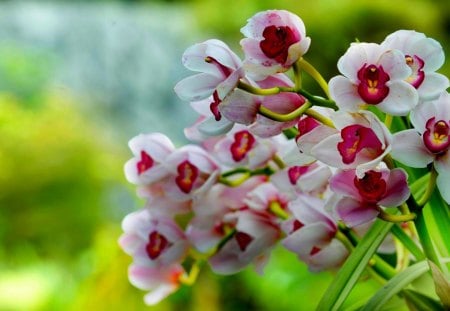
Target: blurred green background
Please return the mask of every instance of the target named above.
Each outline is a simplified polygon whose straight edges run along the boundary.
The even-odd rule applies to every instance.
[[[235,1],[231,0],[194,0],[190,1],[94,1],[0,2],[0,310],[313,310],[334,273],[308,274],[306,266],[281,248],[275,250],[264,276],[260,277],[250,268],[235,276],[218,278],[205,268],[197,284],[191,288],[184,288],[156,307],[145,307],[142,301],[143,292],[132,287],[127,281],[127,267],[132,260],[117,247],[121,219],[128,213],[139,208],[144,203],[136,198],[134,187],[125,182],[122,166],[130,156],[126,142],[140,132],[164,132],[179,145],[185,143],[181,130],[195,120],[195,114],[173,92],[173,84],[190,73],[180,65],[181,54],[190,45],[213,37],[224,40],[242,56],[239,46],[240,29],[254,13],[268,9],[287,9],[301,16],[312,39],[311,48],[305,57],[320,70],[327,79],[337,74],[336,62],[353,40],[380,42],[388,34],[398,29],[414,29],[440,41],[448,55],[450,38],[450,6],[447,1],[348,1],[318,0],[314,1],[270,0]],[[348,307],[357,306],[358,298],[367,296],[379,284],[363,279],[347,303]],[[447,61],[439,72],[450,75],[450,66]]]

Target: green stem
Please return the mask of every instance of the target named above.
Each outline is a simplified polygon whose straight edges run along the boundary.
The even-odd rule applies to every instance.
[[[418,261],[424,260],[425,256],[422,251],[417,245],[402,229],[399,225],[393,225],[391,229],[391,233],[407,248],[416,259]]]
[[[301,89],[297,90],[291,87],[276,87],[264,89],[252,86],[240,80],[237,86],[240,89],[255,95],[259,95],[263,96],[274,95],[278,94],[282,92],[296,92],[304,97],[314,105],[331,108],[332,109],[337,110],[338,108],[336,104],[333,100],[329,100],[318,96],[315,96],[306,91]]]
[[[212,255],[216,253],[236,234],[237,230],[236,228],[232,228],[234,229],[230,229],[214,249],[212,252],[210,252]]]
[[[247,168],[243,167],[239,167],[229,171],[222,173],[221,177],[225,177],[223,178],[229,177],[236,174],[241,174],[250,173],[250,170]]]
[[[396,167],[393,159],[390,154],[387,154],[383,159],[383,160],[386,164],[389,169],[392,169]]]
[[[385,279],[389,279],[393,277],[396,273],[395,269],[387,263],[380,257],[375,253],[369,261],[368,263],[369,267],[373,269],[379,275]],[[341,225],[339,227],[340,233],[344,236],[346,241],[347,241],[351,244],[353,248],[357,246],[359,242],[358,238],[352,230]],[[342,242],[343,242],[347,249],[351,250],[344,240],[340,234],[335,236]]]
[[[427,228],[425,219],[423,213],[423,207],[418,205],[413,196],[412,195],[408,198],[407,202],[411,210],[415,212],[417,216],[414,222],[421,245],[427,258],[438,266],[442,271],[447,271],[446,266],[441,265],[439,258],[436,252],[430,235]]]
[[[410,221],[415,219],[416,217],[417,216],[413,213],[398,215],[389,214],[381,209],[380,208],[378,218],[382,219],[386,221],[395,223],[404,222]]]
[[[288,122],[293,120],[299,117],[300,116],[307,110],[312,106],[310,102],[305,102],[304,104],[295,110],[289,113],[285,114],[279,114],[261,105],[258,110],[258,113],[272,120],[282,122]]]
[[[393,116],[392,115],[386,114],[385,118],[384,123],[389,130],[392,124],[393,118]]]
[[[186,285],[191,286],[194,284],[198,277],[200,270],[200,265],[198,261],[197,261],[193,263],[193,264],[188,275],[185,274],[181,275],[179,279],[180,283]]]
[[[417,204],[421,207],[423,207],[428,201],[433,193],[434,190],[436,185],[437,173],[433,166],[430,173],[430,177],[428,183],[428,185],[424,194],[417,200]]]
[[[286,165],[281,158],[281,157],[276,154],[275,154],[272,159],[277,165],[280,169],[282,169],[286,167]]]
[[[283,220],[287,220],[289,218],[289,214],[284,210],[278,201],[271,201],[269,205],[269,211],[278,217]]]
[[[333,100],[329,100],[318,96],[315,96],[306,91],[302,89],[298,90],[297,93],[301,95],[311,102],[312,104],[316,106],[320,106],[330,108],[334,110],[338,110],[338,108],[336,104]]]
[[[253,171],[247,168],[241,167],[228,171],[224,173],[218,178],[218,182],[231,187],[236,187],[240,185],[252,176],[259,175],[264,175],[269,176],[273,174],[274,170],[269,166],[261,168],[253,170]],[[232,180],[228,178],[234,175],[240,175]]]
[[[396,250],[396,263],[395,270],[398,272],[402,271],[409,266],[410,258],[410,253],[403,243],[398,239],[394,239],[395,246]]]
[[[250,177],[252,172],[248,169],[243,167],[241,167],[229,171],[224,173],[218,178],[218,182],[230,187],[236,187],[243,183],[244,182]],[[228,178],[234,175],[239,175],[238,177],[234,177],[232,180]]]
[[[427,258],[438,266],[442,271],[446,271],[441,264],[438,256],[436,252],[430,235],[428,231],[423,213],[422,208],[420,208],[415,211],[417,215],[416,219],[414,221],[416,227],[420,242],[423,248],[425,254]]]
[[[276,87],[264,89],[256,87],[253,86],[243,82],[240,80],[238,83],[237,87],[249,93],[256,95],[266,96],[270,95],[274,95],[278,94],[282,92],[295,92],[295,89],[290,87]]]
[[[386,279],[390,279],[396,275],[396,270],[379,256],[380,255],[374,254],[372,258],[369,262],[369,265],[380,275],[384,278]]]
[[[332,120],[324,116],[315,110],[309,109],[304,113],[307,115],[313,118],[323,124],[332,128],[335,128],[334,124]]]
[[[354,245],[353,245],[351,240],[341,231],[338,230],[336,233],[335,238],[336,238],[343,243],[343,244],[349,252],[352,252],[354,248]]]
[[[299,133],[298,129],[296,127],[292,127],[283,130],[283,133],[286,138],[290,140],[290,139],[294,139]]]
[[[298,66],[311,76],[319,85],[322,89],[328,98],[330,98],[330,96],[327,82],[322,76],[316,69],[314,66],[313,66],[303,58],[300,58],[297,62]]]
[[[298,62],[295,62],[293,65],[294,76],[295,90],[297,90],[301,89],[301,69],[299,66]]]
[[[423,195],[424,191],[425,193],[426,185],[429,183],[430,173],[428,173],[415,180],[410,186],[411,193],[415,196],[413,197],[419,197],[419,195]]]

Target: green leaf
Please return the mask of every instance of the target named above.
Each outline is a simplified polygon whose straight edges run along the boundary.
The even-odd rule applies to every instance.
[[[433,280],[434,280],[436,293],[440,299],[446,309],[450,309],[450,283],[439,269],[433,262],[429,261],[429,264],[431,268]]]
[[[377,219],[369,230],[364,236],[338,272],[334,280],[327,289],[318,306],[317,310],[321,311],[338,310],[342,305],[367,265],[369,261],[392,227],[393,223],[388,223],[381,220]]]
[[[395,295],[398,293],[414,280],[429,270],[429,267],[427,261],[422,261],[407,268],[398,274],[390,280],[367,302],[362,311],[372,311],[381,310],[384,304]]]
[[[434,192],[429,201],[427,208],[431,209],[432,214],[438,230],[446,249],[446,253],[442,254],[444,256],[450,256],[450,239],[447,237],[450,237],[450,210],[449,206],[443,199],[438,191],[434,191]]]
[[[427,296],[412,290],[403,290],[402,293],[406,301],[408,306],[411,311],[445,311],[442,305],[437,301]]]

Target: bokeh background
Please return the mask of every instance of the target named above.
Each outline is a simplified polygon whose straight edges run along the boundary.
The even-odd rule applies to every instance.
[[[211,38],[223,39],[243,57],[239,47],[240,29],[254,13],[271,8],[287,9],[301,16],[312,39],[311,48],[305,57],[320,70],[327,79],[337,74],[336,62],[353,40],[381,42],[386,35],[398,29],[414,29],[440,41],[448,56],[450,39],[450,6],[448,1],[402,0],[356,1],[225,0],[164,1],[0,1],[0,310],[234,310],[313,310],[333,276],[332,272],[313,275],[291,254],[280,248],[276,248],[262,278],[250,268],[235,276],[217,277],[205,268],[195,286],[185,287],[156,307],[145,307],[142,301],[143,292],[131,286],[127,279],[127,267],[132,260],[118,249],[117,240],[121,233],[120,224],[123,216],[143,206],[123,176],[123,165],[130,156],[127,141],[139,133],[163,131],[179,145],[186,143],[181,131],[196,119],[187,103],[179,101],[172,89],[178,80],[190,74],[181,64],[181,54],[190,45]],[[366,297],[378,284],[363,279],[348,301],[347,308],[357,307],[359,297]],[[449,75],[450,65],[448,60],[440,72]]]

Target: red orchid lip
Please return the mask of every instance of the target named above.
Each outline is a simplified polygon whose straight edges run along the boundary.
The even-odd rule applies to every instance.
[[[382,144],[372,129],[363,126],[358,124],[354,124],[346,127],[342,129],[341,133],[342,141],[338,143],[337,147],[340,154],[342,158],[343,164],[350,164],[354,162],[358,153],[363,149],[370,149],[374,151],[374,154],[378,155],[382,153]]]
[[[185,193],[190,193],[199,174],[199,172],[198,168],[187,160],[178,165],[177,169],[178,173],[178,175],[175,180],[176,183],[180,190]]]
[[[450,135],[450,129],[449,122],[442,120],[435,122],[435,116],[427,121],[426,126],[426,130],[423,134],[423,140],[426,147],[433,153],[437,154],[445,151],[449,148],[450,144],[449,133]]]
[[[265,39],[260,42],[260,47],[263,53],[269,58],[275,59],[277,62],[282,64],[285,63],[288,57],[288,51],[290,46],[295,43],[299,41],[294,31],[290,27],[286,26],[281,26],[277,27],[272,25],[265,28],[262,35]]]
[[[173,244],[169,242],[165,236],[156,231],[154,231],[149,234],[149,241],[146,246],[146,251],[149,258],[153,260],[159,257],[161,254],[163,252]]]
[[[386,192],[387,186],[386,181],[382,177],[382,173],[371,170],[372,171],[367,171],[363,177],[359,179],[356,175],[354,179],[354,184],[362,198],[366,201],[372,203],[376,203],[381,200]]]
[[[388,95],[390,89],[385,85],[390,79],[389,75],[385,72],[382,66],[377,66],[373,64],[369,65],[365,64],[357,73],[359,81],[358,88],[357,87],[358,93],[364,101],[369,104],[376,105],[383,101]]]
[[[143,150],[141,152],[141,157],[140,161],[137,162],[136,166],[138,173],[138,175],[140,175],[154,166],[154,161],[152,157],[147,153]]]
[[[405,80],[417,89],[423,82],[425,77],[425,73],[423,72],[424,62],[421,58],[416,55],[411,56],[409,55],[405,55],[405,60],[407,65],[411,68],[412,72],[412,74]]]
[[[234,134],[234,141],[230,147],[231,154],[234,161],[238,162],[245,158],[245,157],[249,151],[253,148],[253,146],[256,141],[253,135],[248,131],[244,130],[245,131],[240,131]]]

